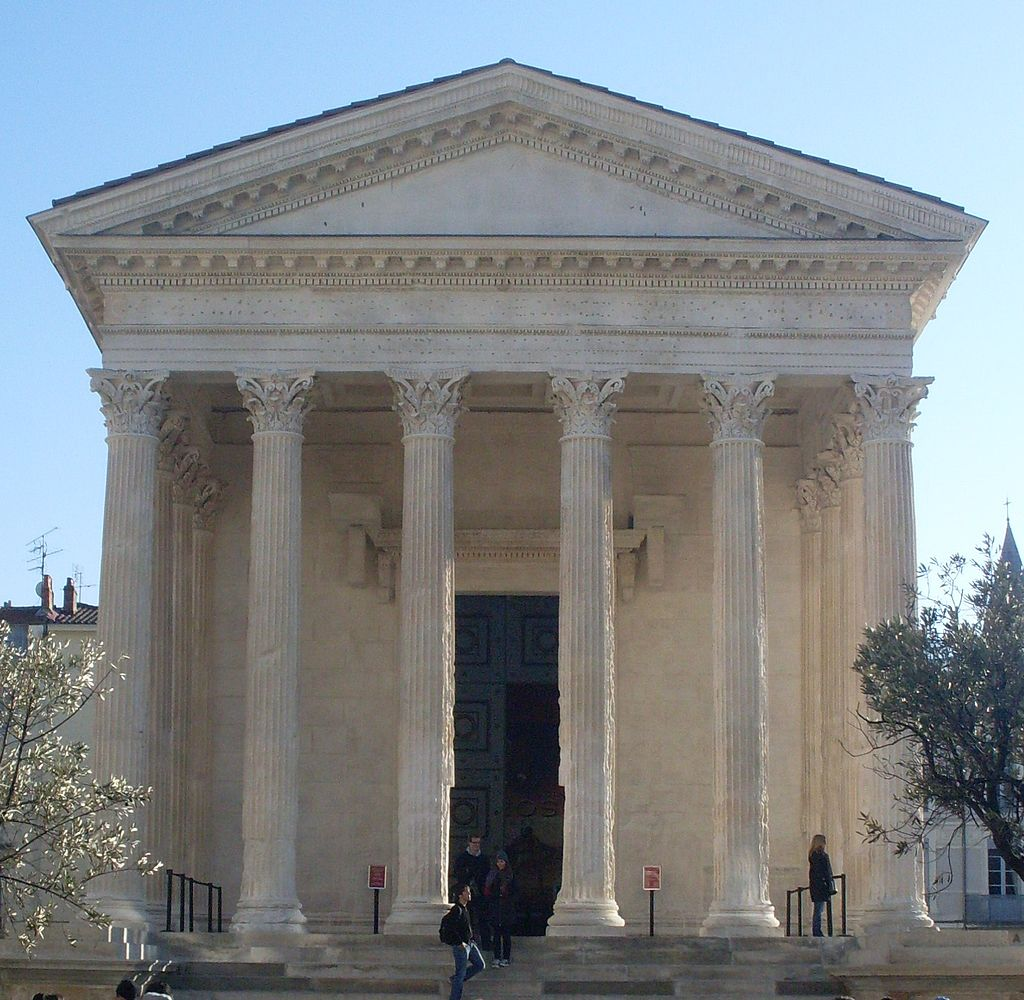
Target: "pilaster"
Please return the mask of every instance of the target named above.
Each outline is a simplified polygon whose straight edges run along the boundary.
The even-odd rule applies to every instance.
[[[552,375],[551,394],[562,427],[559,627],[560,781],[565,791],[562,882],[547,932],[550,936],[588,936],[618,932],[624,925],[615,897],[614,815],[615,795],[614,577],[615,563],[612,514],[611,427],[615,406],[612,399],[624,390],[624,376]]]
[[[854,388],[863,429],[866,548],[866,579],[865,606],[867,622],[874,623],[908,615],[912,611],[917,569],[911,445],[911,434],[920,401],[926,396],[930,379],[891,376],[885,379],[854,378]],[[861,923],[865,930],[880,932],[933,926],[924,901],[923,860],[919,849],[898,857],[887,844],[877,844],[866,851],[866,891]],[[867,766],[860,769],[861,791],[864,809],[885,824],[894,821],[891,782]],[[896,746],[875,755],[880,764],[883,755],[889,759],[912,752],[905,746]]]
[[[305,921],[295,890],[295,871],[298,798],[298,685],[301,561],[301,501],[302,429],[314,381],[313,372],[275,372],[271,373],[238,373],[237,384],[254,429],[247,652],[246,728],[243,767],[243,865],[241,895],[232,924],[232,931],[267,930],[301,931]]]
[[[402,540],[400,581],[401,631],[399,654],[400,684],[398,858],[395,899],[384,930],[389,933],[436,934],[437,923],[447,906],[450,790],[454,782],[453,712],[454,706],[454,605],[455,587],[453,469],[454,433],[468,373],[462,370],[423,374],[391,373],[396,409],[402,421],[404,458]]]
[[[768,893],[767,685],[765,669],[765,627],[762,429],[768,410],[766,402],[774,393],[774,376],[705,377],[703,405],[712,429],[713,493],[713,672],[715,711],[714,831],[714,898],[701,931],[708,936],[755,936],[776,934],[779,925]]]
[[[99,394],[107,429],[108,453],[101,568],[100,613],[97,637],[107,656],[126,676],[113,684],[111,692],[96,704],[94,772],[98,780],[105,781],[114,774],[133,784],[147,786],[150,782],[148,752],[149,674],[153,632],[154,534],[157,458],[160,428],[166,406],[162,392],[167,372],[134,372],[91,369],[91,388]],[[103,879],[95,888],[94,903],[118,925],[143,926],[147,923],[144,880],[129,872]],[[133,816],[144,852],[150,849],[145,809]]]

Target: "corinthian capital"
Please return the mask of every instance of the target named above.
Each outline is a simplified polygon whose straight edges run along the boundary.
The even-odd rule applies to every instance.
[[[183,504],[191,502],[195,480],[202,473],[203,465],[199,448],[182,446],[175,449],[173,459],[173,470],[172,493],[174,502]]]
[[[163,371],[136,372],[98,369],[89,369],[92,390],[101,396],[101,411],[104,416],[108,433],[141,435],[157,437],[162,419],[167,406],[167,401],[163,394],[163,386],[170,373]]]
[[[195,507],[193,517],[193,523],[196,528],[203,530],[210,530],[217,514],[221,508],[226,485],[222,480],[202,474],[196,481],[194,485],[194,499]]]
[[[839,474],[842,479],[863,477],[864,461],[862,419],[857,411],[847,414],[843,414],[835,418],[833,423],[832,452],[838,456]]]
[[[315,379],[315,373],[311,371],[298,372],[270,372],[266,373],[236,372],[236,382],[255,432],[283,432],[301,434],[305,416],[312,404],[311,392]]]
[[[774,384],[775,374],[756,376],[705,376],[703,384],[703,407],[713,434],[713,442],[743,440],[761,440],[764,422],[770,411],[764,402],[774,395]]]
[[[908,442],[918,413],[917,406],[927,395],[932,378],[906,378],[892,375],[881,379],[854,376],[854,389],[863,422],[863,435],[865,442],[889,441]]]
[[[179,443],[183,441],[188,423],[188,416],[183,410],[173,409],[168,412],[161,423],[159,430],[160,444],[158,454],[158,466],[165,471],[173,471],[175,459],[175,453]]]
[[[611,397],[624,391],[626,376],[619,374],[600,379],[587,375],[551,374],[550,394],[556,413],[563,427],[564,437],[608,437],[616,404],[611,401]]]
[[[821,513],[822,497],[819,485],[815,478],[804,478],[797,481],[796,490],[797,504],[801,517],[802,528],[807,531],[816,531],[821,529]]]
[[[814,476],[819,492],[821,508],[829,508],[838,506],[841,500],[841,461],[836,451],[828,450],[818,454]]]
[[[426,374],[388,373],[394,388],[394,408],[401,418],[405,436],[419,435],[453,437],[456,423],[463,409],[462,392],[467,382],[469,374],[466,370],[458,370]]]

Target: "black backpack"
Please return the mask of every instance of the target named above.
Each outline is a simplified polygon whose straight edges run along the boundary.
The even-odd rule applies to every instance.
[[[460,925],[461,921],[461,913],[458,907],[454,907],[442,917],[439,928],[439,936],[440,942],[446,945],[453,946],[461,944],[462,940]]]

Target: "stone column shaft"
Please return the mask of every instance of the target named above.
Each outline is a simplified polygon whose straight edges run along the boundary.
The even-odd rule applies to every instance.
[[[459,371],[417,376],[392,374],[397,409],[403,422],[404,468],[402,538],[400,577],[401,629],[399,653],[400,682],[398,864],[395,899],[385,928],[388,933],[435,934],[441,913],[447,908],[448,847],[450,831],[450,790],[454,783],[454,611],[455,579],[453,471],[454,429],[462,408],[461,393],[468,373]]]
[[[240,374],[237,382],[254,428],[247,652],[246,724],[243,769],[243,869],[240,901],[231,928],[236,931],[267,929],[300,931],[305,920],[296,894],[295,875],[298,793],[298,688],[300,601],[302,425],[314,376],[308,373]]]
[[[883,380],[855,379],[855,390],[863,419],[866,550],[866,616],[871,624],[906,615],[912,606],[917,566],[910,434],[920,401],[927,393],[928,379],[906,379],[893,376]],[[866,931],[884,931],[933,926],[924,902],[923,861],[920,850],[898,858],[887,844],[873,845],[865,854],[866,888],[861,921]],[[894,806],[891,782],[866,766],[859,771],[864,809],[885,824],[892,821]],[[883,753],[891,758],[910,751],[896,746]]]
[[[822,745],[821,609],[822,599],[822,525],[820,492],[816,480],[812,478],[799,481],[797,493],[801,519],[801,714],[803,722],[801,785],[801,810],[803,839],[809,843],[811,836],[822,830],[823,801],[822,780],[824,767]]]
[[[100,782],[114,774],[136,785],[148,785],[149,660],[152,650],[152,596],[154,576],[154,526],[158,435],[165,405],[161,392],[167,373],[143,373],[90,370],[92,388],[100,394],[108,431],[108,454],[102,550],[98,637],[108,661],[117,663],[126,680],[113,682],[111,692],[96,704],[94,773]],[[95,904],[117,924],[142,926],[146,923],[145,887],[142,879],[129,872],[104,879],[96,888]],[[143,850],[149,849],[145,809],[134,816]]]
[[[562,880],[547,934],[568,936],[616,933],[624,925],[615,898],[614,818],[615,786],[614,611],[614,547],[612,509],[611,447],[612,397],[624,390],[624,377],[552,376],[551,390],[562,426],[559,625],[560,781],[565,791]]]
[[[768,892],[767,688],[765,668],[764,540],[761,430],[767,410],[763,402],[773,394],[773,377],[704,380],[705,406],[713,432],[713,665],[715,701],[714,898],[701,932],[707,935],[762,935],[775,933],[778,926]]]

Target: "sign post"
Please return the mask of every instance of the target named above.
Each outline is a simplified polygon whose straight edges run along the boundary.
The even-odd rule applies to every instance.
[[[380,890],[386,888],[387,880],[387,866],[370,864],[368,868],[367,886],[374,891],[373,914],[373,934],[379,934],[379,900]]]
[[[653,937],[655,934],[655,892],[661,889],[661,866],[651,865],[645,865],[643,868],[643,889],[650,892],[650,913],[649,936]]]

